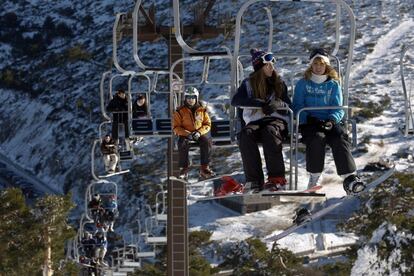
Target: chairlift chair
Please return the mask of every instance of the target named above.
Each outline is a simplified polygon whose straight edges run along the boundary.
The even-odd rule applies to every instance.
[[[139,259],[148,258],[155,258],[155,245],[152,244],[152,250],[148,251],[145,251],[141,250],[139,245],[140,245],[142,235],[145,235],[145,233],[142,233],[142,229],[141,224],[139,220],[137,220],[138,228],[138,240],[136,241],[137,247],[137,251],[135,255],[135,257]]]
[[[353,49],[355,38],[355,20],[353,12],[347,4],[342,0],[332,0],[330,1],[336,8],[335,45],[330,56],[335,59],[338,72],[342,76],[339,59],[335,56],[338,52],[340,44],[340,37],[341,11],[345,10],[349,18],[350,24],[350,37],[348,43],[348,57],[345,71],[343,75],[342,85],[343,89],[344,101],[343,109],[345,109],[346,119],[348,119],[348,89],[349,77],[353,56]],[[232,72],[231,74],[232,80],[231,93],[232,97],[236,92],[241,83],[244,78],[244,69],[241,59],[251,56],[246,54],[241,53],[240,47],[241,31],[241,26],[243,17],[248,9],[253,5],[258,3],[267,4],[287,2],[292,2],[285,0],[276,1],[268,0],[249,0],[244,3],[238,11],[236,19],[235,38],[232,64],[231,68]],[[299,135],[298,126],[294,124],[295,121],[291,120],[291,124],[295,132],[291,136],[291,149],[293,150],[292,137],[296,140],[294,146],[295,150],[295,185],[294,189],[297,190],[298,174],[298,166],[297,157],[298,139]],[[304,53],[292,52],[288,50],[275,53],[276,57],[296,57],[303,58],[308,56]],[[267,51],[273,52],[273,28],[270,28],[269,31],[267,46]],[[273,20],[269,8],[265,7],[264,11],[266,12],[271,27],[273,26]],[[236,128],[232,128],[231,138],[235,140],[236,138]],[[314,0],[310,0],[305,3],[313,3],[320,4],[320,1]],[[235,118],[235,109],[231,109],[231,113]],[[293,189],[292,181],[290,180],[289,188]],[[292,150],[291,151],[291,163],[292,165]],[[324,109],[328,109],[332,107],[327,107]],[[296,121],[299,117],[295,117]],[[290,178],[292,180],[292,174]],[[356,134],[356,129],[354,133]]]
[[[117,185],[115,182],[111,182],[106,180],[98,180],[100,181],[93,182],[90,184],[88,186],[85,193],[85,215],[87,219],[93,221],[93,220],[90,208],[88,208],[88,203],[91,201],[94,194],[99,194],[103,199],[108,198],[114,195],[117,200],[118,198],[117,189]],[[100,186],[99,188],[97,187]]]
[[[153,70],[148,70],[148,71],[137,73],[133,75],[129,78],[128,89],[129,97],[132,98],[132,95],[136,92],[133,92],[132,83],[133,80],[139,77],[144,77],[148,83],[147,89],[140,92],[141,93],[145,93],[146,97],[147,108],[149,113],[147,118],[134,118],[132,115],[132,100],[130,106],[129,110],[130,118],[130,137],[134,138],[141,137],[153,136],[160,137],[171,137],[172,130],[171,129],[171,118],[155,118],[151,111],[151,97],[158,94],[164,94],[168,97],[169,91],[162,91],[158,90],[159,77],[163,75],[169,75],[169,71],[165,71],[161,70],[157,71]]]
[[[156,193],[155,211],[153,216],[157,225],[160,223],[167,223],[167,216],[166,197],[167,191],[163,191],[163,186],[160,184],[157,185],[160,187],[161,191]],[[147,207],[149,210],[151,214],[152,212],[151,208],[148,204]]]
[[[124,174],[129,172],[129,169],[123,170],[119,161],[118,162],[117,166],[117,170],[115,173],[97,174],[96,171],[97,170],[95,160],[96,155],[96,151],[97,145],[100,145],[101,141],[101,139],[95,139],[92,145],[91,154],[91,173],[94,180],[98,181],[99,179],[103,179],[108,178],[113,176],[118,175]],[[102,154],[99,154],[99,155],[101,159]]]
[[[182,104],[181,100],[183,92],[186,87],[194,86],[195,87],[200,87],[200,85],[210,86],[217,85],[228,85],[230,88],[230,81],[215,81],[209,79],[209,73],[212,60],[227,60],[231,63],[231,55],[228,51],[223,54],[209,53],[198,53],[185,57],[179,59],[172,64],[170,71],[170,91],[172,91],[170,98],[170,111],[175,111],[178,106]],[[233,126],[233,121],[231,117],[228,118],[212,120],[212,125],[210,133],[214,146],[227,146],[231,145],[230,130]],[[175,68],[181,64],[187,62],[201,62],[203,63],[203,68],[200,80],[197,82],[190,83],[185,81],[186,78],[181,78],[174,74]],[[230,103],[230,90],[223,92],[223,95],[228,95]],[[178,89],[174,86],[176,83],[180,83],[181,85]]]
[[[117,256],[119,257],[117,258],[119,262],[117,265],[117,270],[120,271],[128,271],[122,269],[128,269],[133,268],[134,270],[141,267],[141,261],[140,259],[136,260],[135,258],[136,250],[136,246],[134,245],[127,245],[124,239],[124,245],[120,252],[123,254]]]
[[[123,161],[127,160],[131,160],[130,156],[133,156],[132,151],[130,150],[130,146],[128,141],[130,137],[125,137],[125,124],[120,124],[118,127],[118,134],[124,133],[123,144],[121,145],[120,156],[120,160]],[[109,83],[109,100],[111,100],[113,96],[113,83],[115,79],[120,78],[129,78],[137,73],[133,71],[124,71],[120,74],[115,74],[110,78]],[[120,112],[111,112],[114,113],[128,113],[128,123],[126,127],[130,130],[131,118],[130,114],[131,112],[130,108],[131,106],[131,96],[129,89],[125,89],[126,94],[128,102],[128,110]],[[105,97],[101,94],[101,102],[105,103]],[[105,108],[104,112],[107,117],[109,117]],[[106,108],[106,104],[100,105]],[[121,138],[121,135],[118,136]],[[112,124],[113,123],[111,119]],[[123,132],[122,130],[123,127]]]
[[[118,43],[122,38],[122,29],[130,28],[130,26],[132,22],[130,22],[130,16],[126,13],[117,13],[115,19],[112,31],[113,33],[112,38],[113,50],[112,59],[115,67],[119,72],[124,73],[130,71],[121,66],[118,57]]]
[[[414,65],[407,62],[407,58],[409,54],[414,54],[413,50],[414,48],[412,45],[403,45],[400,58],[400,71],[402,86],[405,102],[404,108],[405,112],[405,116],[404,123],[402,127],[403,133],[406,138],[409,134],[414,134],[413,119],[413,108],[411,100],[412,96]]]
[[[167,242],[167,237],[165,236],[155,236],[152,234],[153,226],[154,226],[153,222],[155,219],[152,215],[151,213],[145,220],[145,225],[144,240],[146,244],[153,245],[165,245]],[[148,204],[147,207],[149,207],[149,211],[151,209]]]
[[[93,224],[94,226],[94,221],[88,218],[86,214],[87,213],[83,213],[80,220],[79,227],[76,237],[75,236],[74,249],[75,261],[79,263],[79,257],[81,256],[80,251],[82,249],[83,245],[81,242],[84,236],[85,232],[85,226],[88,224]]]

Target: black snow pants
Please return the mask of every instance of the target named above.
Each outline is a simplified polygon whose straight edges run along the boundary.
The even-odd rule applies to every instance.
[[[212,143],[211,138],[206,135],[201,135],[197,142],[199,144],[200,150],[200,165],[209,165],[211,156],[212,147]],[[181,136],[180,136],[178,140],[179,162],[179,167],[184,168],[188,167],[190,165],[189,160],[189,156],[190,140],[185,137]]]
[[[345,126],[341,123],[334,125],[331,131],[322,131],[318,125],[309,124],[301,125],[301,129],[302,139],[306,146],[306,168],[309,173],[321,173],[323,170],[325,157],[326,145],[329,145],[332,150],[332,152],[338,175],[342,175],[354,172],[357,169],[350,149],[351,148],[351,144],[344,128]]]
[[[247,182],[254,182],[259,186],[256,188],[262,188],[264,183],[264,174],[262,168],[261,158],[258,146],[258,143],[262,143],[268,176],[269,177],[285,176],[285,168],[282,150],[282,143],[287,133],[287,125],[283,120],[275,118],[266,118],[257,121],[251,122],[244,127],[239,134],[239,147],[241,154],[245,176]]]
[[[129,112],[124,111],[122,112],[113,112],[112,131],[112,137],[114,140],[118,139],[119,135],[119,124],[123,124],[124,128],[124,130],[125,138],[129,138],[128,113]]]

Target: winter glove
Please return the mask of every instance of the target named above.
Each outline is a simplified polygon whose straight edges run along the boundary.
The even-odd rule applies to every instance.
[[[275,112],[277,112],[277,109],[280,108],[284,107],[284,104],[282,100],[278,99],[276,100],[270,100],[265,103],[262,108],[262,112],[266,115],[269,115]]]
[[[323,122],[321,126],[322,126],[322,128],[326,131],[331,131],[335,124],[335,123],[336,122],[331,119],[328,120]]]
[[[191,133],[192,138],[194,141],[198,141],[198,139],[199,139],[201,135],[198,131],[193,131],[195,132]]]

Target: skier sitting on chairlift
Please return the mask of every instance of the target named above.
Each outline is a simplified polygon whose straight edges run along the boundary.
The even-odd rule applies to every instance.
[[[115,219],[118,215],[117,204],[116,196],[115,195],[111,195],[107,200],[105,200],[103,204],[104,212],[102,217],[103,223],[106,227],[108,232],[113,232],[114,230],[113,228]]]
[[[100,230],[98,230],[95,235],[96,243],[96,247],[95,256],[97,260],[97,263],[101,265],[108,266],[104,261],[104,258],[107,251],[107,240],[104,233]]]
[[[148,108],[145,94],[138,94],[136,101],[133,103],[132,110],[132,117],[135,118],[144,118],[148,116]]]
[[[99,194],[94,194],[93,198],[91,200],[88,204],[88,208],[90,209],[92,217],[92,218],[96,224],[100,223],[101,219],[103,213],[102,202],[101,198]]]
[[[101,153],[103,154],[103,158],[105,167],[105,171],[109,174],[115,173],[118,162],[119,157],[118,159],[117,149],[116,145],[114,141],[111,137],[110,135],[106,135],[102,140],[101,145]]]
[[[118,132],[119,124],[123,124],[125,133],[126,142],[128,142],[129,137],[128,118],[128,100],[125,91],[122,89],[118,89],[115,95],[106,108],[108,112],[113,112],[112,129],[112,137],[117,145],[118,143],[119,145],[118,138],[119,137]]]
[[[94,254],[96,242],[91,233],[90,233],[86,231],[84,233],[84,237],[81,241],[82,246],[85,257],[89,258],[90,259],[94,258]]]
[[[317,185],[324,166],[325,148],[327,143],[331,148],[338,174],[344,178],[343,185],[345,191],[349,194],[358,193],[365,189],[365,185],[356,174],[356,166],[350,150],[350,144],[343,120],[344,116],[344,110],[340,109],[328,109],[324,110],[309,110],[301,112],[299,121],[301,134],[306,147],[306,169],[310,174],[308,188],[311,188]],[[296,114],[302,107],[342,106],[343,97],[338,74],[334,68],[330,65],[329,55],[327,51],[323,49],[314,49],[310,55],[310,63],[308,69],[304,72],[304,77],[296,83],[293,101],[294,111]]]
[[[252,58],[252,63],[254,70],[242,83],[233,97],[231,104],[239,108],[239,115],[241,118],[243,127],[239,134],[239,144],[246,181],[244,192],[258,192],[262,190],[275,191],[280,190],[284,190],[286,185],[285,172],[285,168],[282,151],[282,143],[288,134],[288,111],[279,109],[288,107],[290,104],[290,100],[287,94],[287,88],[284,82],[274,69],[275,59],[272,53],[263,51],[256,49],[250,51]],[[264,177],[258,143],[262,142],[268,177],[265,184]],[[226,191],[224,186],[224,194],[233,191]]]
[[[179,177],[183,179],[187,179],[189,170],[189,153],[190,141],[197,142],[200,148],[200,169],[199,171],[200,177],[205,179],[215,176],[214,172],[209,168],[212,144],[211,138],[207,136],[211,128],[211,121],[205,105],[199,101],[199,91],[194,87],[188,87],[184,93],[184,104],[178,108],[174,113],[173,120],[173,129],[175,134],[179,136],[178,143],[180,173]]]

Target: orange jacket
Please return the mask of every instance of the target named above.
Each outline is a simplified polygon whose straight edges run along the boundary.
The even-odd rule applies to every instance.
[[[194,131],[198,131],[201,135],[205,135],[210,131],[211,127],[211,121],[207,111],[206,107],[201,105],[197,103],[198,107],[196,109],[194,113],[188,107],[184,105],[180,107],[174,112],[173,121],[173,129],[175,134],[181,136],[187,136]]]

